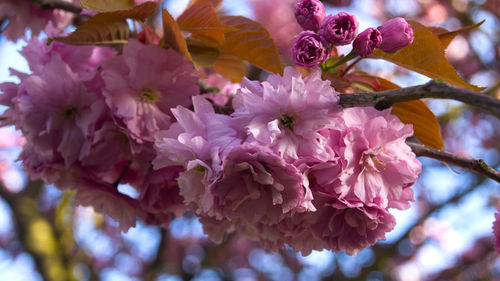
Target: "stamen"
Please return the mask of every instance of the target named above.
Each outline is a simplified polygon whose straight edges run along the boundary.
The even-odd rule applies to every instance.
[[[141,97],[143,101],[151,103],[158,101],[160,99],[160,95],[158,91],[148,87],[144,87],[140,92],[140,97]]]
[[[287,128],[292,131],[294,126],[295,120],[292,116],[286,114],[282,114],[280,117],[280,121],[282,125],[286,128]]]

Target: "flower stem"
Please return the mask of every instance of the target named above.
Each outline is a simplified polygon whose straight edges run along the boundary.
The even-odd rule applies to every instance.
[[[349,70],[357,64],[362,58],[363,57],[359,57],[347,67],[341,75],[342,78],[345,74],[347,74]]]

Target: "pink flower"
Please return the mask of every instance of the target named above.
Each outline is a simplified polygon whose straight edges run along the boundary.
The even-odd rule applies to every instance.
[[[221,170],[221,159],[234,147],[242,143],[242,132],[235,129],[231,117],[215,113],[210,102],[200,96],[193,97],[194,112],[180,106],[172,110],[177,122],[173,124],[169,130],[159,132],[156,136],[155,147],[157,155],[153,162],[154,168],[158,169],[171,166],[183,166],[186,171],[181,173],[178,179],[180,193],[184,198],[185,202],[199,214],[213,212],[213,202],[212,195],[206,192],[206,188],[218,178]]]
[[[178,174],[184,170],[181,166],[173,166],[149,172],[140,188],[140,194],[139,201],[142,208],[154,217],[162,219],[156,223],[168,228],[171,219],[175,216],[181,216],[186,209],[186,207],[183,203],[183,199],[179,194],[179,188],[177,182]]]
[[[95,124],[101,117],[104,111],[105,104],[96,94],[87,91],[67,65],[58,58],[54,57],[39,75],[31,75],[22,82],[20,90],[15,100],[16,104],[16,127],[22,131],[28,142],[32,144],[34,149],[38,153],[52,158],[55,153],[60,154],[67,166],[89,154],[90,138],[94,131]]]
[[[282,0],[278,1],[260,0],[251,0],[249,2],[253,9],[253,12],[257,21],[266,27],[274,41],[275,42],[280,54],[283,54],[282,59],[289,61],[290,55],[290,46],[294,36],[303,30],[299,24],[298,24],[294,14],[293,5],[297,4],[297,0]]]
[[[61,31],[69,25],[73,16],[71,13],[56,9],[44,9],[31,1],[27,0],[3,0],[0,4],[0,19],[8,16],[9,23],[3,34],[8,40],[15,41],[19,38],[24,37],[25,29],[30,28],[33,37],[37,36],[44,28],[51,21],[58,30]]]
[[[0,126],[13,125],[16,118],[16,114],[14,108],[15,106],[14,99],[17,95],[19,90],[19,85],[11,82],[0,83],[0,90],[2,94],[0,96],[0,104],[9,107],[0,114]]]
[[[342,198],[354,202],[358,200],[367,204],[377,203],[381,208],[392,207],[403,209],[409,208],[409,203],[413,198],[411,190],[407,190],[416,180],[421,171],[421,164],[416,158],[410,147],[406,145],[405,140],[414,134],[411,125],[405,125],[395,116],[390,114],[390,110],[378,111],[372,108],[353,108],[343,110],[342,115],[348,127],[344,135],[345,149],[341,156],[346,163],[341,178],[343,184],[336,189]]]
[[[214,90],[203,94],[203,96],[212,100],[216,104],[221,106],[225,106],[228,102],[235,94],[240,87],[241,87],[239,83],[232,83],[227,79],[218,74],[209,74],[206,79],[202,79],[200,80],[208,86],[208,87],[215,88]]]
[[[242,141],[242,136],[240,131],[236,130],[231,117],[221,114],[216,114],[211,104],[204,98],[200,96],[196,96],[192,98],[194,107],[194,112],[180,106],[171,110],[177,121],[169,130],[161,131],[156,135],[155,147],[157,155],[153,162],[155,169],[178,165],[186,167],[191,160],[199,160],[206,163],[209,167],[213,163],[220,168],[220,162],[223,155],[233,147],[239,145]]]
[[[493,233],[495,237],[495,241],[494,245],[495,251],[497,254],[500,254],[500,209],[497,209],[497,211],[495,214],[495,220],[493,223]]]
[[[379,28],[382,38],[382,42],[380,46],[380,49],[386,52],[392,53],[397,51],[409,45],[413,42],[414,36],[413,30],[410,24],[403,18],[398,17],[387,21]]]
[[[100,65],[102,61],[115,55],[116,52],[110,47],[80,46],[70,45],[55,41],[51,42],[51,44],[47,44],[47,39],[41,40],[35,37],[28,41],[26,46],[20,52],[27,60],[31,71],[36,74],[44,71],[44,69],[54,56],[60,57],[71,69],[75,73],[84,80],[87,80],[91,78],[95,75],[95,71]],[[48,33],[54,33],[54,31],[49,27],[44,30]]]
[[[297,21],[301,26],[305,30],[310,30],[317,31],[321,23],[325,16],[325,9],[321,1],[317,0],[302,0],[296,4],[295,9],[295,16]]]
[[[357,50],[358,56],[365,57],[373,53],[375,49],[379,47],[382,41],[382,38],[380,33],[377,29],[373,28],[368,28],[357,36],[353,43],[353,49]]]
[[[336,46],[348,45],[354,40],[357,34],[359,24],[355,16],[349,13],[345,12],[341,12],[335,15],[330,15],[325,18],[320,25],[320,29],[318,33],[321,37],[325,41]]]
[[[317,207],[318,211],[311,213],[304,213],[286,220],[288,224],[287,227],[291,229],[287,236],[287,243],[296,251],[301,251],[303,255],[307,255],[313,250],[329,249],[335,252],[344,251],[349,255],[354,255],[361,250],[376,243],[377,241],[385,239],[385,234],[393,229],[395,225],[395,219],[387,210],[371,204],[365,205],[361,203],[355,204],[351,204],[339,199],[334,194],[318,193],[314,193],[314,199],[313,204]]]
[[[170,126],[171,120],[170,108],[180,105],[189,106],[190,97],[199,93],[199,88],[197,84],[197,77],[192,64],[181,55],[170,49],[166,50],[154,45],[144,45],[134,40],[130,40],[128,44],[123,48],[123,55],[109,59],[102,64],[103,72],[102,76],[105,82],[105,88],[103,92],[106,102],[113,112],[114,116],[122,123],[132,138],[139,142],[154,142],[154,134],[160,130],[165,130]]]
[[[252,144],[243,144],[232,149],[223,160],[222,171],[222,177],[209,187],[215,202],[214,206],[217,219],[242,220],[251,223],[275,224],[285,217],[297,212],[312,211],[316,209],[311,205],[312,195],[308,187],[308,181],[300,171],[292,165],[288,164],[281,158],[265,147]]]
[[[338,101],[338,94],[330,85],[330,81],[321,80],[321,72],[317,69],[307,77],[302,78],[300,73],[292,67],[286,67],[283,77],[276,75],[270,75],[266,82],[261,83],[256,81],[243,80],[241,88],[233,100],[234,111],[233,115],[238,125],[246,129],[248,134],[261,144],[268,145],[279,152],[282,157],[294,159],[298,158],[301,150],[313,151],[320,154],[323,150],[315,140],[318,136],[317,131],[325,127],[330,121],[329,114],[339,110]]]
[[[299,34],[295,36],[292,45],[292,60],[295,65],[308,68],[315,67],[323,63],[328,59],[329,55],[329,48],[324,45],[319,35],[312,31],[304,31]]]
[[[81,182],[80,188],[78,188],[75,198],[75,204],[85,206],[89,206],[93,207],[94,211],[107,215],[117,222],[121,231],[127,232],[130,227],[135,227],[137,219],[146,217],[145,213],[140,207],[138,201],[123,194],[119,193],[113,185],[93,180],[87,179]]]

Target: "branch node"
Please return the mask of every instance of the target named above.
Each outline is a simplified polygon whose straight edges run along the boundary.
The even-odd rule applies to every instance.
[[[390,108],[393,104],[390,100],[386,98],[382,98],[375,103],[374,108],[380,111]]]

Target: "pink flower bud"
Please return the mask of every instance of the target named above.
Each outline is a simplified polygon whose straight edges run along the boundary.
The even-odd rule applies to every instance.
[[[382,37],[380,31],[375,28],[368,28],[357,36],[353,43],[353,49],[357,50],[358,56],[365,57],[373,53],[375,49],[379,47],[382,41]]]
[[[308,68],[314,67],[326,61],[329,55],[328,49],[323,43],[319,35],[312,31],[303,31],[294,37],[292,44],[292,59],[295,65]]]
[[[297,21],[301,27],[305,30],[309,30],[318,31],[320,24],[325,17],[325,9],[321,1],[317,0],[302,0],[296,4],[295,9],[295,16]]]
[[[380,49],[386,52],[392,53],[397,51],[409,45],[413,42],[414,36],[413,30],[410,24],[404,19],[400,17],[398,17],[387,21],[379,28],[379,30],[382,36],[382,44],[380,45]]]
[[[341,12],[335,15],[330,15],[325,18],[322,22],[320,26],[319,34],[323,40],[336,46],[348,45],[353,41],[357,34],[359,24],[355,16],[349,13],[345,12]]]

